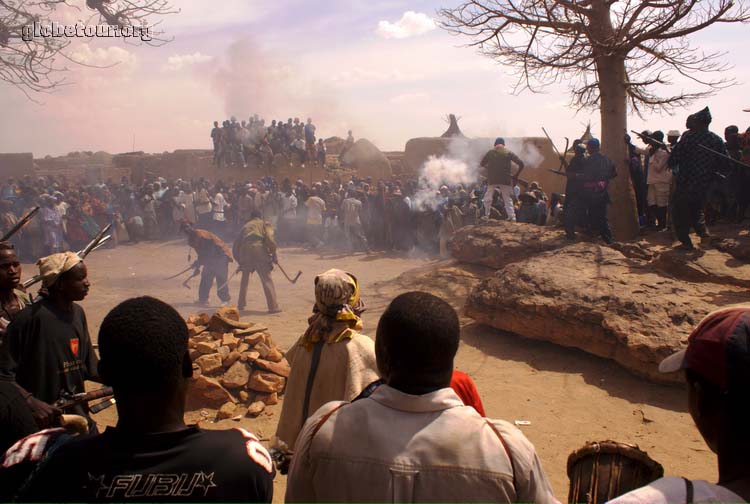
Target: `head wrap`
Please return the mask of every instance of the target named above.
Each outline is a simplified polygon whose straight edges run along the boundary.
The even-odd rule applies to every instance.
[[[600,142],[599,140],[595,138],[592,138],[587,141],[586,145],[593,148],[598,149],[600,148]]]
[[[698,112],[692,115],[693,119],[699,123],[705,125],[709,125],[712,121],[712,117],[709,108],[705,106],[705,108]]]
[[[360,297],[359,285],[357,279],[352,274],[336,269],[331,269],[315,277],[315,304],[313,308],[313,315],[308,319],[309,325],[300,343],[306,350],[311,350],[313,345],[320,341],[325,341],[329,344],[352,338],[363,326],[362,321],[359,315],[365,310],[365,306]]]
[[[83,261],[76,253],[68,251],[68,252],[53,254],[49,256],[39,259],[37,263],[44,287],[49,287],[55,283],[62,274],[70,270]]]

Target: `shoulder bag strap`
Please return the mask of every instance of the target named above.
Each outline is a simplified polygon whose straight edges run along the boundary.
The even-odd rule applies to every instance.
[[[490,420],[485,418],[485,421],[490,428],[492,429],[499,439],[502,444],[510,462],[511,467],[513,475],[513,484],[514,490],[516,487],[516,472],[514,460],[511,452],[504,438],[498,430]]]
[[[694,485],[692,481],[686,478],[682,478],[685,482],[686,488],[686,503],[689,504],[693,504],[694,500]]]
[[[302,413],[302,424],[303,426],[308,417],[309,411],[309,404],[312,388],[319,364],[323,346],[326,342],[322,340],[316,343],[313,349],[313,352],[311,366],[307,380]]]

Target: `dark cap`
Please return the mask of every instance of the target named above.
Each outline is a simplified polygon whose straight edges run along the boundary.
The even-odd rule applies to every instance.
[[[750,386],[750,305],[742,305],[714,311],[701,321],[688,337],[688,347],[664,359],[659,366],[659,371],[663,373],[674,372],[683,369],[690,369],[709,382],[724,390],[740,387]]]

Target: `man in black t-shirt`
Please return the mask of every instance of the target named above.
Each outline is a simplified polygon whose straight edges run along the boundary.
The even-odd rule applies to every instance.
[[[84,380],[98,380],[97,359],[89,336],[85,312],[76,302],[85,299],[90,286],[85,265],[76,253],[68,252],[51,255],[42,259],[38,263],[45,293],[42,299],[20,311],[8,328],[0,349],[0,380],[13,381],[25,399],[41,429],[56,424],[61,411],[52,405],[64,393],[75,394],[85,392]],[[89,413],[86,406],[80,405],[66,412],[85,416]],[[90,420],[90,428],[95,428],[95,424]]]
[[[102,322],[99,337],[101,360],[99,367],[104,382],[113,387],[118,409],[118,425],[99,435],[72,441],[60,447],[41,464],[36,474],[19,493],[20,501],[119,502],[197,502],[272,502],[274,469],[270,455],[254,435],[241,429],[207,431],[185,425],[183,419],[188,382],[192,374],[192,364],[188,351],[188,334],[186,324],[172,307],[154,298],[143,297],[128,300],[115,307]]]

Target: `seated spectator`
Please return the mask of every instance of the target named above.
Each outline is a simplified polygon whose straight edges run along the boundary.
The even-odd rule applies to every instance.
[[[185,425],[183,420],[188,381],[192,375],[192,364],[188,351],[188,333],[186,323],[172,307],[154,298],[142,297],[125,301],[113,309],[102,322],[99,337],[101,358],[99,369],[104,382],[113,387],[118,411],[118,425],[99,435],[75,440],[61,446],[42,462],[36,474],[21,493],[21,500],[38,502],[213,501],[271,502],[274,471],[270,456],[253,434],[241,429],[210,431]]]
[[[684,370],[688,388],[688,409],[699,431],[709,447],[718,457],[719,480],[716,485],[703,480],[692,480],[676,477],[666,477],[628,493],[611,502],[619,504],[656,504],[718,502],[733,503],[750,501],[750,464],[747,454],[750,449],[750,432],[747,427],[750,404],[746,396],[750,388],[750,306],[741,306],[716,311],[707,316],[693,331],[689,337],[687,348],[665,359],[659,366],[661,372]]]
[[[288,481],[286,502],[556,502],[533,446],[516,427],[504,421],[484,419],[474,408],[465,405],[450,387],[454,358],[459,344],[459,321],[456,313],[448,303],[430,294],[410,291],[394,299],[380,319],[375,344],[377,364],[384,382],[369,395],[363,394],[354,402],[331,402],[320,408],[306,423],[297,441]]]
[[[519,197],[520,205],[517,211],[517,221],[522,223],[539,224],[540,220],[541,210],[540,212],[539,200],[534,192],[521,193]]]

